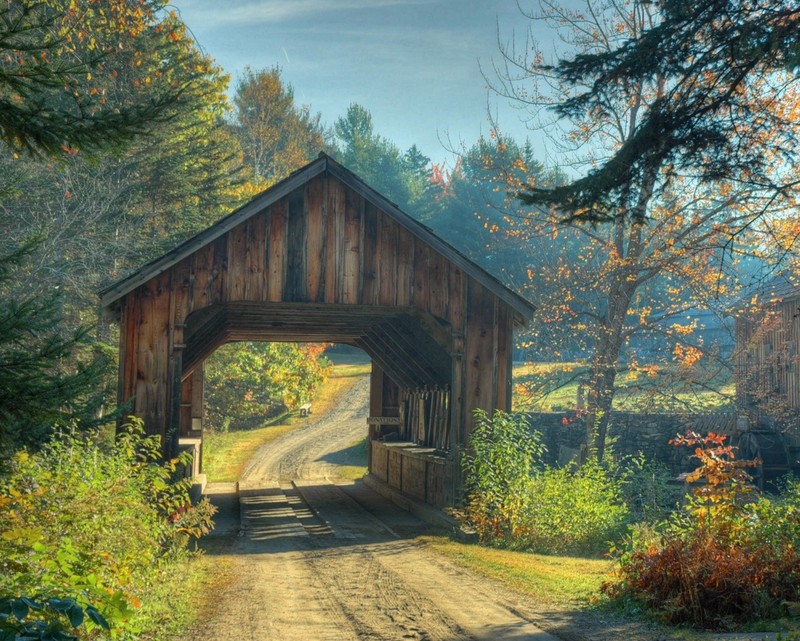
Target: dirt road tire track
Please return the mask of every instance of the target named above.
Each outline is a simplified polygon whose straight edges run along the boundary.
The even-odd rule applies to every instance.
[[[228,526],[220,526],[217,543],[209,548],[224,556],[234,579],[210,600],[203,630],[194,630],[186,639],[273,641],[543,641],[626,638],[635,641],[656,637],[566,634],[555,636],[543,632],[533,621],[549,623],[549,629],[575,630],[568,620],[545,620],[522,598],[427,551],[414,538],[427,529],[411,515],[396,508],[361,484],[338,484],[329,480],[336,472],[322,457],[350,446],[365,434],[365,418],[368,404],[368,379],[363,379],[348,392],[330,415],[322,416],[260,449],[250,460],[239,486],[238,510],[230,486],[210,486],[210,494],[223,504],[228,496]]]

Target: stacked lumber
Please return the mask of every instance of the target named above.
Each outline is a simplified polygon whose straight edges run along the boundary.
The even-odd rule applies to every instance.
[[[450,432],[449,428],[450,406],[450,391],[448,387],[433,386],[404,391],[401,401],[401,414],[404,420],[401,430],[401,437],[417,444],[442,450],[448,450],[450,446]]]

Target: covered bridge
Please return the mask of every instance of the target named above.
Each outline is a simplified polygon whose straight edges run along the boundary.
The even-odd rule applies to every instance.
[[[323,155],[204,231],[101,292],[102,304],[120,323],[119,403],[132,403],[133,413],[143,419],[147,433],[163,435],[167,454],[176,452],[182,439],[202,439],[204,360],[223,344],[234,341],[338,342],[362,348],[372,359],[370,414],[370,477],[418,499],[440,506],[452,503],[459,489],[454,453],[472,430],[474,409],[510,409],[511,394],[511,360],[514,325],[525,325],[535,308],[328,156]]]

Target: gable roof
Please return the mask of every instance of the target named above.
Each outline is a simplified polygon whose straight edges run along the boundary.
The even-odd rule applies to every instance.
[[[352,172],[322,152],[318,158],[266,190],[216,223],[126,277],[115,282],[99,292],[103,307],[108,308],[135,289],[226,233],[244,221],[288,195],[312,179],[324,173],[333,176],[381,210],[409,232],[426,243],[452,263],[457,266],[517,312],[524,322],[530,319],[536,309],[534,305],[502,283],[497,278],[469,259],[447,242],[439,237],[429,228],[413,218],[368,185]]]

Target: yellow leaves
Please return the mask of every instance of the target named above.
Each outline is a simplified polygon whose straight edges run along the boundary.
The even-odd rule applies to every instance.
[[[691,334],[696,328],[696,321],[686,325],[682,325],[678,323],[675,323],[670,326],[670,331],[678,335],[682,336],[686,336]]]
[[[675,361],[684,367],[691,367],[698,364],[702,360],[703,354],[701,350],[693,346],[689,346],[680,344],[676,344],[673,350],[673,354]]]

